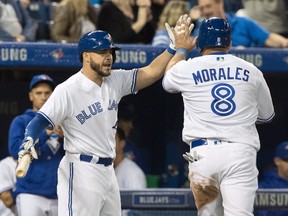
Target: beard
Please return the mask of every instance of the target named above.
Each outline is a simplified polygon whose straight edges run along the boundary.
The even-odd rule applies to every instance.
[[[104,71],[100,69],[100,64],[95,63],[91,58],[90,65],[91,69],[98,75],[104,77],[106,77],[110,75],[110,71],[112,70],[110,70],[107,72]]]

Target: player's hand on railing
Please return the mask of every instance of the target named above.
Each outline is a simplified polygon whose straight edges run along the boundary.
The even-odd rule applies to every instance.
[[[195,162],[203,158],[204,157],[198,154],[196,153],[198,152],[194,151],[191,153],[185,152],[187,153],[183,154],[184,159],[191,163]]]
[[[165,23],[165,26],[168,33],[170,39],[170,43],[169,46],[172,50],[176,50],[175,43],[175,37],[173,33],[173,29],[175,29],[176,33],[179,34],[180,34],[182,29],[181,30],[181,25],[182,21],[187,23],[187,24],[189,27],[189,35],[190,35],[194,27],[194,25],[195,24],[191,23],[191,19],[186,13],[185,15],[181,15],[178,20],[175,27],[171,27],[168,23]]]
[[[20,161],[25,154],[30,154],[34,159],[38,159],[38,156],[34,147],[35,144],[38,143],[39,139],[38,139],[34,142],[33,138],[29,137],[25,137],[18,153],[18,161]]]

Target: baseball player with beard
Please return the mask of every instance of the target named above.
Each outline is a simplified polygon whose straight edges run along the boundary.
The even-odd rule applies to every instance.
[[[168,64],[163,81],[163,88],[169,92],[181,92],[184,104],[184,116],[183,141],[190,145],[190,152],[183,155],[189,162],[189,176],[190,184],[198,211],[198,215],[205,216],[228,216],[253,215],[253,205],[258,184],[257,179],[258,171],[256,165],[256,154],[260,147],[258,134],[255,123],[263,123],[270,122],[274,116],[274,109],[269,89],[261,71],[253,65],[228,53],[231,46],[231,30],[229,24],[223,19],[214,17],[202,21],[198,38],[186,38],[187,31],[181,34],[183,37],[176,37],[176,43],[185,46],[178,46],[175,55]],[[197,44],[202,56],[186,60],[186,54]]]
[[[113,42],[109,33],[98,30],[83,35],[78,44],[79,59],[83,64],[81,70],[56,87],[53,93],[26,129],[25,138],[19,156],[21,158],[28,153],[35,156],[34,144],[41,131],[48,126],[51,128],[60,123],[64,132],[64,146],[66,153],[59,165],[58,172],[58,185],[57,189],[58,199],[58,215],[76,215],[113,216],[121,214],[121,206],[119,189],[113,166],[113,161],[115,157],[115,139],[118,104],[121,98],[125,95],[134,93],[152,84],[161,78],[169,61],[176,52],[170,47],[157,57],[146,67],[127,70],[120,69],[116,70],[110,70],[115,60],[115,52],[120,49]],[[191,21],[187,17],[179,20],[178,25],[183,25],[189,27]],[[175,46],[184,46],[176,43]]]

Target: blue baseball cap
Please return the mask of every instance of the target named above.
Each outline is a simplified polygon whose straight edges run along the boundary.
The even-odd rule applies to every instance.
[[[29,90],[31,91],[34,87],[40,83],[46,83],[50,85],[53,90],[55,88],[55,84],[52,78],[45,74],[40,74],[42,75],[37,75],[33,76],[33,77],[30,83]]]
[[[288,141],[283,141],[285,142],[281,142],[276,148],[275,155],[275,157],[279,157],[280,159],[284,160],[288,159]]]

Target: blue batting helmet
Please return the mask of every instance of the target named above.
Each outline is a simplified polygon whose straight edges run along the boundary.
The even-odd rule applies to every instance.
[[[113,63],[115,62],[116,58],[115,50],[119,50],[120,48],[114,45],[112,38],[110,34],[104,31],[98,30],[84,34],[80,39],[78,45],[78,52],[80,59],[81,62],[83,62],[83,58],[82,56],[83,52],[92,52],[101,50],[112,49],[113,51]]]
[[[221,18],[214,17],[203,20],[199,29],[199,34],[197,40],[197,46],[201,51],[206,47],[228,47],[230,46],[231,38],[231,31],[229,23],[223,19]]]

